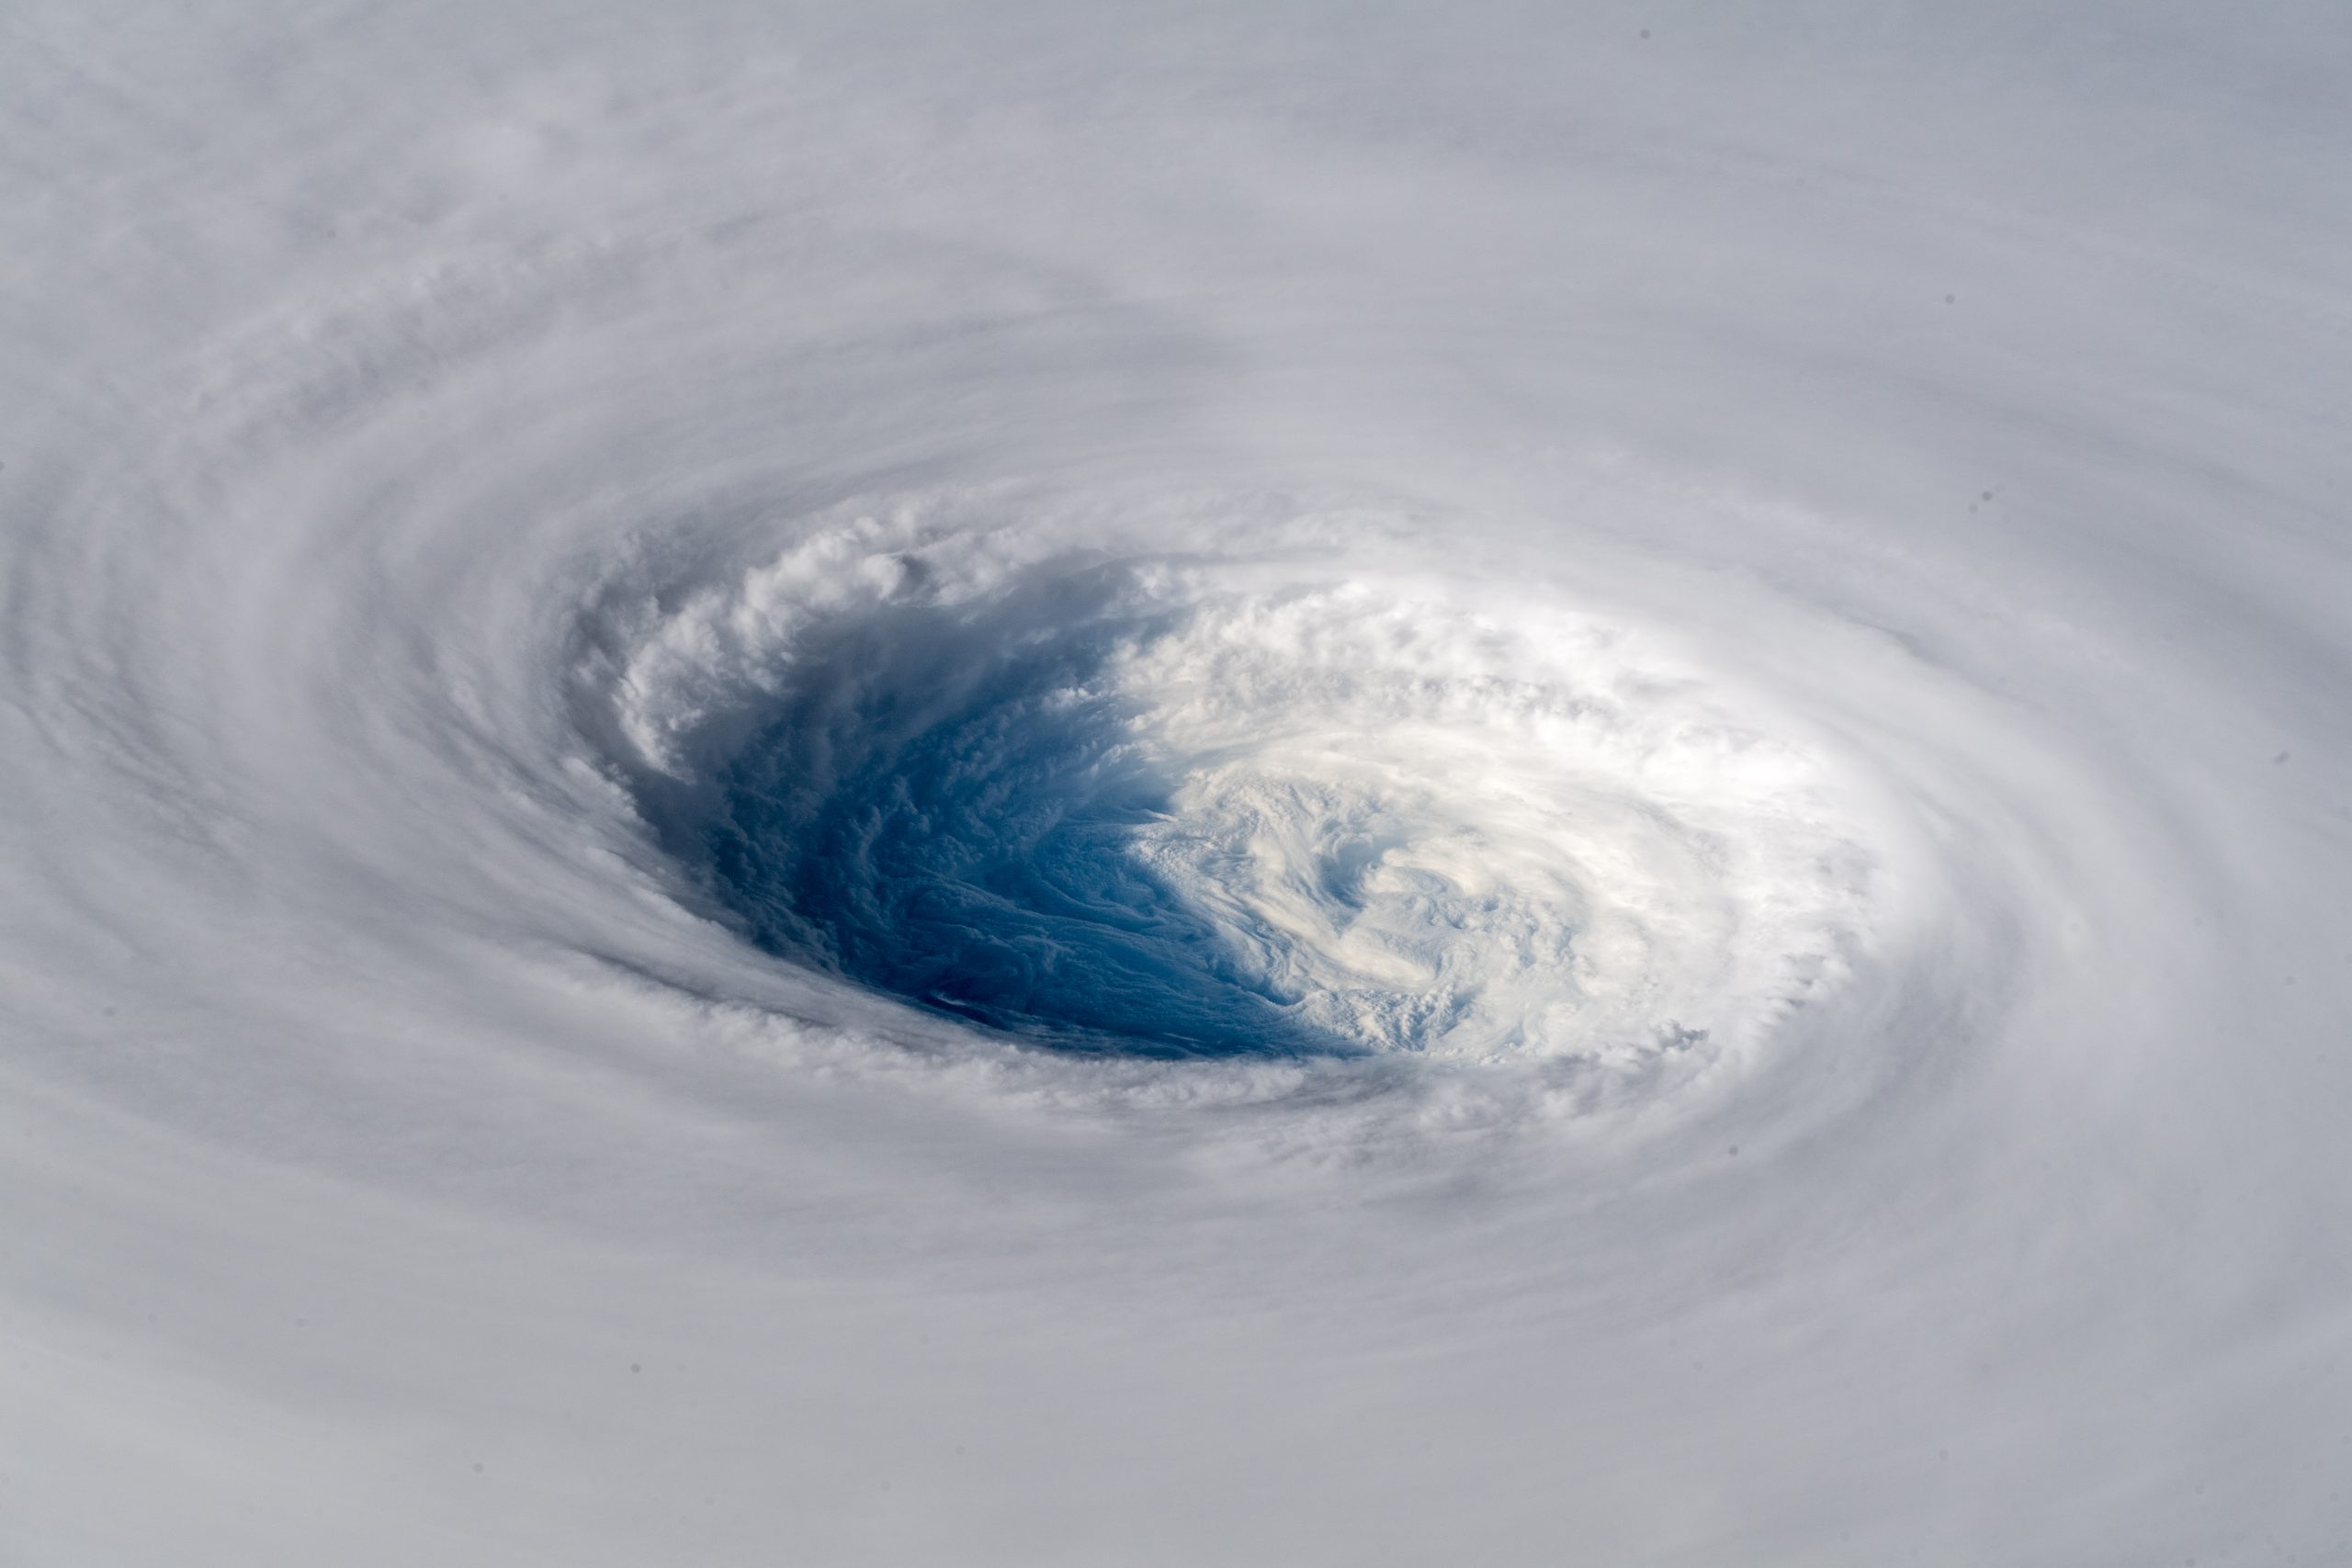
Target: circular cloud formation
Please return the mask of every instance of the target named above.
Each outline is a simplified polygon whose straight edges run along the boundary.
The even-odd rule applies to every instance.
[[[1569,1057],[1655,1073],[1666,1056],[1756,1045],[1781,1012],[1837,986],[1874,926],[1867,825],[1826,759],[1737,706],[1626,628],[1549,604],[1357,568],[1339,552],[1273,549],[1283,521],[1250,554],[1129,557],[1036,546],[1069,534],[1023,499],[1027,527],[987,529],[921,503],[810,526],[784,557],[663,613],[648,606],[612,682],[612,726],[630,742],[618,766],[661,840],[757,944],[785,959],[1014,1036],[1074,1049],[1180,1056],[1406,1052],[1476,1063]],[[1199,502],[1159,519],[1166,537],[1213,537],[1227,502]]]
[[[2341,31],[2317,6],[2256,35],[2135,6],[2073,21],[1733,7],[1688,25],[1499,10],[1419,14],[699,9],[686,18],[399,6],[35,8],[0,52],[0,121],[25,197],[0,216],[0,1003],[9,1525],[38,1561],[408,1562],[466,1546],[505,1561],[2107,1563],[2343,1556],[2352,1257],[2333,1239],[2346,1193],[2349,623]]]

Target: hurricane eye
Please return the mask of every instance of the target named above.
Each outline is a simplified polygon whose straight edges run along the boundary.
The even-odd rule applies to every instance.
[[[694,765],[639,772],[639,801],[663,846],[746,940],[781,964],[1046,1049],[1147,1056],[1328,1057],[1400,1053],[1482,1060],[1581,1057],[1639,1071],[1759,1041],[1795,998],[1826,994],[1870,936],[1874,858],[1844,818],[1822,760],[1792,741],[1743,733],[1692,683],[1623,655],[1622,630],[1554,612],[1477,616],[1320,565],[1271,574],[1138,558],[976,570],[895,539],[820,534],[795,548],[832,563],[825,592],[780,606],[772,582],[816,581],[780,560],[736,597],[701,603],[654,645],[704,649],[756,599],[775,635],[746,643],[722,716],[673,736]]]

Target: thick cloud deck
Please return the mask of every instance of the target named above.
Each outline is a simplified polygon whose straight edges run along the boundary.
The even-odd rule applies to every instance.
[[[2352,1562],[2352,1162],[2340,1129],[2352,1097],[2352,186],[2342,5],[1506,6],[609,6],[20,0],[0,17],[0,1531],[7,1563],[1015,1563],[2034,1565]]]

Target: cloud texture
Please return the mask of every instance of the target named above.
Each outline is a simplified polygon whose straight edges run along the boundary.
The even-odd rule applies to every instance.
[[[2334,6],[1318,7],[359,6],[23,4],[0,21],[0,1554],[29,1562],[2143,1563],[2345,1560],[2352,1456],[2351,1058],[2352,428],[2352,41]]]

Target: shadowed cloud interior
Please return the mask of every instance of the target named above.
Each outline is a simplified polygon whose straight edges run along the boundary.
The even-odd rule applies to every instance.
[[[649,795],[649,815],[763,947],[926,1007],[1054,1045],[1184,1055],[1345,1049],[1351,1043],[1302,1024],[1272,982],[1133,850],[1139,829],[1170,819],[1172,784],[1138,751],[1125,696],[1110,683],[1106,662],[1153,629],[1116,615],[1133,582],[1119,567],[1044,570],[1012,592],[973,605],[894,607],[854,616],[810,639],[775,709],[702,789]]]

